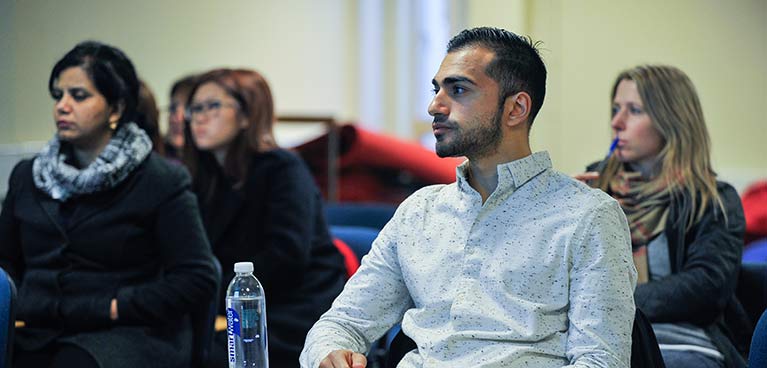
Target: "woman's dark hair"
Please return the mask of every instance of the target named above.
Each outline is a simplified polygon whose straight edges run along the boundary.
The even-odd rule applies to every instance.
[[[183,92],[187,93],[194,87],[199,76],[196,74],[191,74],[193,75],[188,75],[181,78],[175,81],[171,87],[170,96],[172,96],[179,92]]]
[[[139,96],[136,108],[136,124],[144,130],[152,141],[153,150],[161,155],[165,154],[159,127],[159,112],[154,95],[148,85],[141,79],[140,84]]]
[[[247,120],[247,126],[234,139],[229,146],[222,169],[224,175],[238,185],[245,181],[250,158],[255,153],[268,151],[278,147],[273,137],[273,126],[275,118],[273,97],[266,79],[256,71],[244,69],[215,69],[199,76],[188,97],[187,106],[191,105],[195,93],[203,84],[213,83],[225,90],[227,94],[237,101],[239,113]],[[218,165],[212,153],[199,150],[195,145],[191,132],[189,119],[186,119],[184,130],[185,140],[183,158],[192,175],[196,192],[203,195],[205,200],[215,190]]]
[[[58,79],[62,71],[71,67],[81,67],[86,73],[98,91],[103,95],[110,106],[122,107],[122,112],[118,125],[135,120],[137,102],[139,94],[139,82],[133,64],[122,51],[112,46],[95,41],[86,41],[78,44],[56,63],[51,72],[48,85],[49,91],[53,91],[54,82]]]

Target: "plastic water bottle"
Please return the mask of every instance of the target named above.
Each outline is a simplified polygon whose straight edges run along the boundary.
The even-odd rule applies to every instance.
[[[239,262],[234,265],[235,276],[227,287],[226,302],[228,345],[228,360],[230,368],[252,367],[257,368],[268,368],[268,351],[266,317],[265,298],[264,292],[260,283],[253,274],[253,264],[249,262]]]

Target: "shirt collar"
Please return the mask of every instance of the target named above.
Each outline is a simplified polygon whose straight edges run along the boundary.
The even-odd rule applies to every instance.
[[[549,155],[547,151],[539,151],[517,160],[502,164],[497,166],[498,178],[498,189],[505,189],[510,187],[513,189],[519,188],[525,183],[545,170],[552,168],[552,163]],[[461,187],[465,186],[469,186],[468,177],[469,159],[460,164],[456,170],[458,183]]]

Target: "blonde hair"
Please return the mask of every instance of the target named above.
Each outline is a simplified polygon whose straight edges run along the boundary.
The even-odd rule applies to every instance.
[[[651,119],[653,126],[663,139],[664,145],[658,156],[658,174],[653,180],[653,184],[662,184],[672,197],[683,190],[687,192],[692,200],[684,205],[683,218],[687,218],[687,229],[699,221],[703,216],[708,205],[715,202],[724,214],[725,209],[716,187],[716,174],[712,168],[710,159],[711,145],[700,102],[695,87],[687,75],[678,68],[662,65],[641,65],[620,73],[614,83],[611,96],[611,103],[615,96],[619,83],[624,80],[634,81],[645,109]],[[622,165],[614,154],[596,184],[605,190]]]

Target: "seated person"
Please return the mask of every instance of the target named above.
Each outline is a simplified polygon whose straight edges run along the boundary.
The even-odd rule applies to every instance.
[[[699,100],[691,81],[684,72],[672,66],[642,65],[623,72],[614,81],[612,96],[612,127],[615,147],[608,159],[590,166],[587,173],[578,177],[604,190],[619,201],[629,221],[635,262],[638,273],[638,285],[635,292],[636,305],[651,321],[667,367],[745,367],[744,355],[748,342],[731,337],[750,329],[747,325],[732,331],[724,322],[725,311],[731,311],[728,321],[745,321],[746,317],[734,294],[739,272],[743,245],[744,217],[738,194],[731,185],[717,180],[710,160],[710,141]]]
[[[632,293],[635,281],[627,222],[617,203],[608,196],[553,170],[547,152],[531,153],[528,136],[531,125],[542,104],[545,93],[546,68],[532,42],[503,29],[477,28],[461,32],[448,43],[448,51],[433,81],[435,95],[427,111],[434,117],[433,128],[438,156],[465,156],[469,159],[457,169],[457,183],[424,187],[403,202],[339,297],[309,332],[301,357],[302,367],[365,367],[365,354],[372,342],[401,320],[402,330],[419,348],[405,355],[398,367],[560,367],[570,364],[574,366],[628,367],[630,359],[631,333],[635,311]]]
[[[189,75],[175,81],[171,88],[170,99],[170,104],[168,108],[168,129],[165,136],[164,151],[167,158],[180,161],[184,147],[184,124],[185,120],[186,104],[189,98],[191,89],[195,84],[196,80],[196,75]]]
[[[14,280],[18,288],[17,318],[25,322],[25,327],[15,330],[14,367],[140,367],[145,366],[190,367],[192,332],[189,314],[201,301],[212,298],[215,286],[214,261],[202,224],[188,174],[181,166],[171,165],[154,153],[149,136],[134,123],[139,85],[132,63],[119,49],[96,42],[83,42],[72,49],[54,66],[49,80],[56,134],[36,157],[17,164],[10,177],[8,193],[0,215],[0,264]]]
[[[217,69],[201,75],[191,90],[186,131],[184,158],[192,174],[194,190],[197,194],[205,226],[214,251],[224,270],[220,298],[220,314],[225,315],[224,302],[227,285],[234,276],[233,266],[236,261],[254,262],[254,274],[264,287],[266,298],[269,363],[274,367],[298,366],[298,359],[306,333],[342,289],[346,280],[346,271],[343,258],[333,244],[324,218],[320,194],[307,168],[296,155],[277,146],[273,138],[274,106],[269,86],[260,74],[251,70]],[[227,334],[223,331],[216,334],[212,359],[223,366],[227,363]]]

